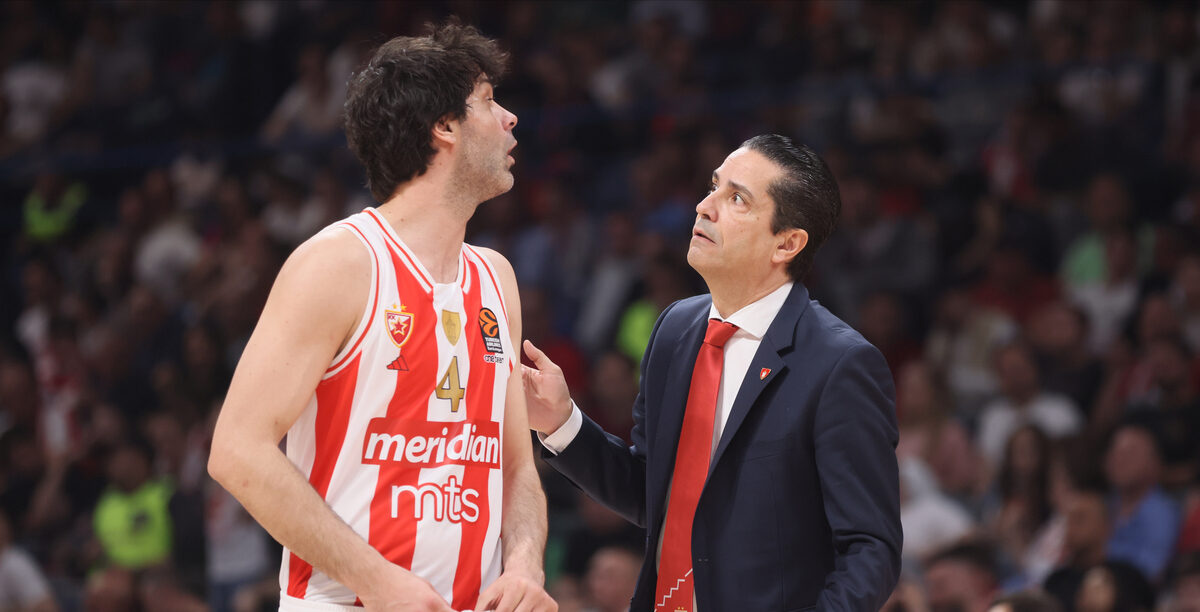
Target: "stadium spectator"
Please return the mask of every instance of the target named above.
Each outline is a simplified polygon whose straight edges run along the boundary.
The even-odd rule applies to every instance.
[[[52,597],[48,581],[35,562],[27,553],[15,547],[12,542],[11,526],[6,515],[0,510],[0,608],[21,612],[56,612],[59,608]]]
[[[642,556],[635,548],[616,546],[610,546],[599,549],[592,555],[585,578],[586,589],[590,606],[585,608],[585,612],[624,612],[628,610],[642,562]]]
[[[1180,526],[1179,510],[1175,503],[1160,487],[1162,468],[1162,451],[1157,432],[1143,423],[1130,421],[1118,428],[1114,433],[1105,458],[1105,473],[1112,487],[1113,527],[1107,550],[1109,559],[1130,562],[1149,579],[1157,581],[1163,577],[1173,551]]]
[[[1068,612],[1074,610],[1076,594],[1087,570],[1100,564],[1107,558],[1107,548],[1112,529],[1109,509],[1103,492],[1082,489],[1072,491],[1064,496],[1063,518],[1065,523],[1061,565],[1045,579],[1044,589],[1056,598]]]
[[[1018,328],[1010,317],[994,309],[972,305],[965,287],[952,287],[943,292],[937,302],[934,321],[926,343],[926,359],[935,371],[942,372],[954,403],[956,413],[973,423],[979,408],[1000,389],[995,367],[995,352],[1002,346],[1012,341],[1018,333]]]
[[[1085,415],[1090,415],[1096,395],[1103,381],[1104,371],[1102,362],[1094,356],[1088,343],[1089,323],[1086,312],[1067,302],[1062,301],[1049,304],[1034,314],[1024,334],[1035,354],[1040,379],[1046,391],[1067,396]]]
[[[925,574],[930,612],[985,612],[998,594],[999,585],[994,552],[987,546],[979,543],[967,542],[944,549],[934,554],[925,565]]]
[[[979,447],[985,458],[995,465],[999,465],[1010,437],[1024,424],[1034,424],[1052,439],[1059,439],[1079,432],[1083,425],[1082,417],[1077,408],[1066,397],[1046,392],[1041,385],[1034,355],[1030,347],[1022,342],[1014,342],[1000,349],[995,356],[995,367],[1003,395],[986,406],[981,413],[977,438]]]

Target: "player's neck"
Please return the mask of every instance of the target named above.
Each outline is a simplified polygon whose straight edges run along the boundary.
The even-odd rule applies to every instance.
[[[423,180],[419,177],[400,188],[388,201],[378,206],[378,210],[389,223],[398,236],[413,252],[437,283],[447,283],[456,281],[460,253],[465,234],[466,224],[478,203],[470,203],[455,199],[455,193],[446,182],[432,177]]]

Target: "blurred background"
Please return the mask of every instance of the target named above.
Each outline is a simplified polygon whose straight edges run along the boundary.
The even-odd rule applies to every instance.
[[[513,60],[496,98],[519,116],[515,189],[479,208],[466,237],[508,255],[521,282],[526,334],[563,367],[579,406],[610,431],[628,436],[639,361],[654,320],[666,304],[705,289],[683,259],[695,210],[714,168],[746,137],[767,131],[789,135],[822,153],[839,180],[844,208],[839,230],[818,254],[811,293],[885,352],[898,386],[905,572],[888,611],[976,612],[1003,594],[1040,588],[1067,611],[1200,610],[1200,17],[1196,2],[1031,1],[597,2],[27,2],[12,0],[0,8],[0,610],[274,610],[280,549],[204,471],[211,428],[231,374],[280,265],[291,249],[328,223],[374,204],[339,126],[346,79],[378,44],[454,14],[499,39]],[[547,584],[564,610],[624,610],[640,565],[643,535],[551,473],[543,474],[550,505]]]

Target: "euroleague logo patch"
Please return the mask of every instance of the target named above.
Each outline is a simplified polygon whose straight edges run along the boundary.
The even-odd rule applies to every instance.
[[[490,353],[499,353],[503,352],[499,329],[498,320],[494,312],[488,308],[482,308],[479,312],[478,319],[482,337],[486,350]]]

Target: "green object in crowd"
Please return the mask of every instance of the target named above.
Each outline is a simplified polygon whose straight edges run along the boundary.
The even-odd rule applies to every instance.
[[[640,363],[657,319],[661,311],[658,307],[648,300],[643,299],[631,304],[622,315],[618,326],[616,342],[617,348],[631,359],[635,363]]]
[[[24,204],[24,222],[26,235],[38,242],[51,241],[63,235],[71,228],[77,213],[86,200],[86,189],[81,183],[74,183],[67,187],[56,204],[52,205],[37,191],[30,193]]]
[[[101,498],[94,513],[94,530],[109,560],[119,566],[131,569],[143,568],[166,560],[172,549],[172,523],[169,513],[168,504],[174,489],[167,481],[149,481],[133,492],[128,494],[111,487]]]

